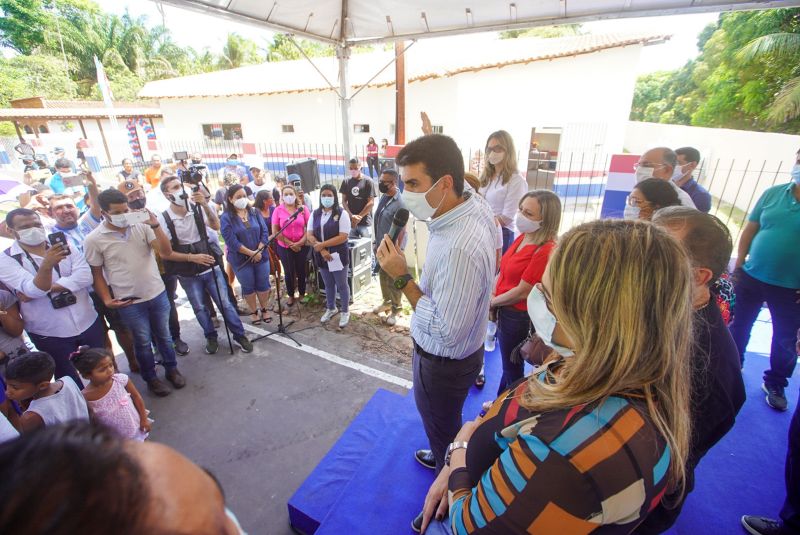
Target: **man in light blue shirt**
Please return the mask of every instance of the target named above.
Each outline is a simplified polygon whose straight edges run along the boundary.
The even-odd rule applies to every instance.
[[[796,356],[794,351],[795,335],[800,326],[800,223],[800,151],[798,151],[796,163],[791,172],[791,182],[771,187],[764,192],[749,215],[740,239],[734,276],[736,303],[730,330],[743,361],[751,329],[765,301],[770,311],[773,332],[770,356],[770,369],[765,371],[763,388],[767,395],[767,403],[777,410],[786,411],[787,403],[784,391],[796,365]]]
[[[481,368],[483,357],[483,339],[486,332],[491,285],[495,272],[494,218],[487,204],[477,200],[473,193],[464,193],[464,170],[461,152],[453,140],[447,136],[432,134],[417,139],[405,146],[398,155],[397,161],[405,187],[402,197],[404,204],[417,219],[428,220],[430,233],[424,267],[419,283],[414,282],[401,249],[386,235],[376,252],[381,269],[394,279],[395,288],[401,289],[414,309],[411,321],[411,333],[414,343],[413,370],[415,399],[430,445],[431,450],[419,450],[414,454],[417,461],[439,473],[443,467],[446,450],[461,428],[461,414],[466,396]],[[423,521],[421,513],[413,522],[413,528],[418,531]]]

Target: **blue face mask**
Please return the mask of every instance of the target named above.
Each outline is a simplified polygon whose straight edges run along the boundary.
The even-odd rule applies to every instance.
[[[238,160],[227,160],[227,165],[230,166],[238,166],[239,164]]]
[[[320,197],[320,201],[323,207],[326,208],[330,208],[333,206],[334,202],[334,198],[333,197],[329,197],[325,196],[327,197]]]
[[[527,302],[528,313],[534,327],[536,333],[543,343],[551,348],[560,355],[566,357],[574,356],[573,350],[569,348],[556,344],[552,339],[557,322],[556,318],[548,308],[546,298],[538,286],[534,286],[528,297]]]
[[[800,164],[795,164],[793,168],[792,169],[790,174],[793,181],[796,185],[800,186]]]

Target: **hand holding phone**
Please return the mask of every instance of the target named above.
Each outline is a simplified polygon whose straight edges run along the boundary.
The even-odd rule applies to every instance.
[[[48,240],[51,245],[54,246],[60,243],[66,251],[65,255],[69,255],[71,253],[68,244],[67,239],[64,233],[60,231],[48,234]]]

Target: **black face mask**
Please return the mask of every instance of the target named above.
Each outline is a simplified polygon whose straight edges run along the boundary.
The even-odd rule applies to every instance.
[[[140,198],[142,199],[138,199],[131,201],[129,201],[128,204],[129,208],[133,210],[140,210],[144,208],[145,208],[146,203],[146,199],[144,198]]]
[[[389,186],[386,184],[382,182],[379,182],[378,188],[381,193],[388,193],[389,189]]]
[[[201,163],[201,159],[192,159],[191,162],[196,165]]]

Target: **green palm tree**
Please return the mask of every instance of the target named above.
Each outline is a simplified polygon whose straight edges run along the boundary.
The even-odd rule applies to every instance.
[[[800,33],[787,33],[783,32],[765,35],[752,40],[743,47],[737,54],[737,58],[745,63],[764,59],[793,60],[800,63]],[[800,117],[800,76],[796,76],[784,82],[780,90],[776,96],[767,117],[772,124],[779,124]]]

